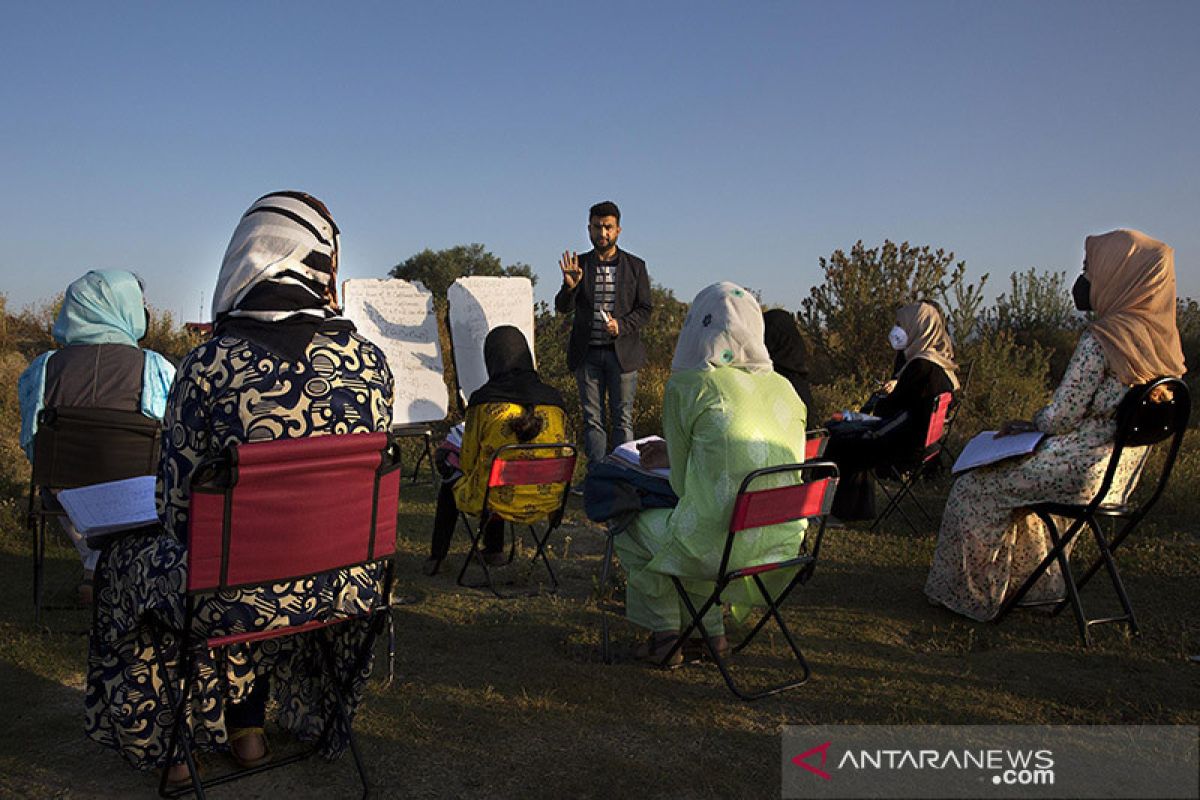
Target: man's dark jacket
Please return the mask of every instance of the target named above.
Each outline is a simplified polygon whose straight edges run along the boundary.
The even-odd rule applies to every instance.
[[[649,322],[652,306],[649,280],[645,262],[638,257],[618,249],[616,276],[616,296],[612,315],[618,322],[619,334],[613,341],[615,353],[622,372],[638,370],[647,359],[639,331]],[[555,298],[555,309],[561,313],[574,312],[567,357],[568,368],[574,373],[585,361],[591,333],[597,257],[593,250],[578,256],[583,276],[573,289],[563,285]]]

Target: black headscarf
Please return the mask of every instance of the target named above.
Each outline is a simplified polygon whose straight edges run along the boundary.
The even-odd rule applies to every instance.
[[[528,406],[547,405],[565,408],[561,393],[553,387],[543,382],[534,369],[533,358],[524,334],[515,326],[506,325],[496,327],[488,333],[484,345],[484,359],[489,379],[485,384],[470,395],[468,406],[496,402],[509,402]]]
[[[775,371],[787,379],[800,397],[809,411],[809,418],[813,417],[813,402],[811,389],[808,379],[807,354],[805,346],[792,316],[788,311],[781,309],[772,309],[764,313],[765,335],[765,343]]]

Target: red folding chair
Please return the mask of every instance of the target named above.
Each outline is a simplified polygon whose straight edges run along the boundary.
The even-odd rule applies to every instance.
[[[525,593],[507,594],[499,592],[479,545],[488,520],[497,517],[503,520],[511,540],[506,564],[511,564],[515,556],[516,537],[515,523],[493,508],[491,503],[493,489],[537,486],[551,492],[556,484],[561,484],[557,506],[545,518],[545,531],[540,537],[533,522],[525,523],[536,545],[531,561],[542,560],[551,580],[551,594],[557,591],[559,583],[548,557],[546,546],[550,535],[561,523],[576,463],[577,451],[574,445],[566,443],[508,444],[496,450],[491,461],[488,481],[478,522],[473,529],[466,513],[459,514],[470,538],[470,547],[457,578],[458,585],[474,588],[488,587],[500,599],[538,594],[540,590]],[[484,573],[484,583],[465,583],[464,578],[472,561],[476,561]]]
[[[393,438],[380,433],[332,435],[230,446],[225,453],[198,466],[191,481],[187,601],[183,630],[170,632],[181,638],[179,671],[167,684],[174,719],[167,756],[168,764],[181,748],[192,777],[192,785],[169,790],[164,769],[160,795],[174,798],[193,791],[203,799],[205,788],[299,761],[315,753],[316,747],[263,765],[201,781],[186,731],[186,708],[193,685],[195,659],[203,651],[311,632],[355,620],[378,626],[389,621],[400,480],[400,455]],[[261,627],[210,636],[200,615],[208,595],[236,588],[251,588],[347,568],[383,565],[383,590],[376,605],[356,615],[336,616],[333,608],[325,618],[291,626],[271,627],[278,619],[255,620]],[[366,794],[370,784],[354,741],[351,722],[342,692],[334,682],[334,699]],[[164,674],[171,676],[161,641],[162,630],[155,633],[156,657]],[[335,671],[332,647],[327,639],[318,637],[329,670]]]
[[[823,428],[819,428],[806,431],[805,451],[805,461],[813,461],[821,459],[824,455],[827,447],[830,435],[827,429]]]
[[[698,630],[709,654],[717,665],[729,689],[740,699],[754,700],[802,685],[810,678],[811,670],[780,612],[780,606],[796,586],[807,582],[815,569],[829,512],[838,480],[838,468],[833,462],[807,462],[769,467],[753,471],[742,482],[737,495],[713,592],[699,609],[695,607],[681,580],[672,575],[673,585],[692,618],[673,649],[665,655],[661,663],[665,665],[684,644],[694,630]],[[770,619],[775,619],[801,669],[801,678],[753,692],[744,692],[734,681],[726,660],[713,646],[702,619],[712,607],[721,605],[723,592],[733,581],[752,578],[767,606],[765,613],[741,642],[732,648],[731,654],[738,653],[747,647]],[[729,561],[736,538],[745,531],[803,519],[819,520],[820,524],[814,538],[810,530],[804,537],[797,556],[780,561],[729,570]],[[796,569],[796,573],[777,597],[773,597],[761,578],[764,574],[783,569]],[[753,483],[764,476],[790,474],[799,482],[793,485],[752,490]]]
[[[943,448],[946,431],[946,416],[953,398],[951,392],[944,392],[934,398],[921,454],[917,462],[904,465],[889,464],[885,467],[889,477],[899,483],[899,488],[894,494],[888,489],[885,482],[876,472],[875,481],[888,499],[888,503],[869,529],[874,532],[895,510],[899,512],[915,535],[919,535],[919,531],[901,505],[901,501],[908,498],[915,504],[930,526],[936,522],[913,492],[914,485],[937,460]]]

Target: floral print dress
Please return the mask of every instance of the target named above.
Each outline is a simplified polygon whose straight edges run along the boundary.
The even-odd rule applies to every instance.
[[[1021,459],[975,469],[958,477],[950,491],[925,591],[932,601],[973,619],[984,621],[994,618],[1008,593],[1017,589],[1047,554],[1052,544],[1043,522],[1026,507],[1041,502],[1081,503],[1090,501],[1098,490],[1111,456],[1116,429],[1115,412],[1128,390],[1108,368],[1102,348],[1090,332],[1084,332],[1052,401],[1033,416],[1037,429],[1049,434],[1034,453]],[[1122,500],[1134,487],[1148,448],[1125,449],[1107,499]],[[1058,565],[1054,563],[1025,597],[1031,602],[1064,596],[1065,584]],[[1058,520],[1060,531],[1066,529],[1066,521]]]
[[[117,751],[133,766],[143,769],[167,766],[168,739],[174,717],[162,673],[154,655],[151,622],[182,629],[186,600],[189,479],[197,464],[233,443],[388,430],[391,421],[393,378],[380,350],[350,329],[318,333],[301,361],[287,362],[260,346],[236,337],[220,337],[196,348],[180,366],[168,403],[157,489],[161,535],[128,537],[107,548],[96,574],[96,599],[88,659],[85,730],[90,738]],[[271,690],[280,704],[279,723],[303,740],[315,740],[336,715],[331,681],[337,679],[353,714],[369,676],[375,631],[355,622],[248,647],[230,647],[219,663],[207,652],[196,662],[194,698],[186,710],[195,750],[227,749],[223,703],[247,697],[257,675],[271,674]],[[254,590],[236,590],[203,597],[198,604],[199,626],[207,636],[235,633],[268,620],[271,627],[340,617],[371,607],[382,590],[382,568],[340,570]],[[323,755],[335,756],[346,747],[346,733],[337,722],[322,744]],[[338,667],[332,676],[324,667],[317,637],[329,637]],[[178,642],[168,633],[163,648],[172,672],[178,668]]]

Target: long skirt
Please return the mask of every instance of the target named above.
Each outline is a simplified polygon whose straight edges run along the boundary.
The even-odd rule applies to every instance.
[[[85,703],[85,731],[90,738],[119,752],[134,768],[146,769],[168,766],[168,741],[174,718],[165,676],[155,655],[153,628],[181,632],[185,618],[187,569],[185,547],[170,536],[134,536],[117,542],[104,553],[96,571],[94,616],[89,645]],[[339,688],[352,716],[362,699],[372,666],[376,626],[355,620],[295,636],[227,648],[221,658],[202,648],[192,663],[193,685],[185,729],[196,751],[220,751],[229,748],[223,710],[227,701],[240,701],[251,693],[257,675],[269,675],[272,693],[279,704],[278,724],[302,741],[315,741],[332,725],[321,743],[321,754],[332,759],[347,747],[348,731],[338,718],[334,687]],[[238,590],[195,597],[194,639],[345,617],[374,607],[382,591],[382,565],[333,572],[273,585],[266,589]],[[159,634],[168,671],[179,681],[180,639],[178,633]],[[334,669],[327,668],[323,639],[332,647]],[[177,749],[173,762],[182,761]]]

